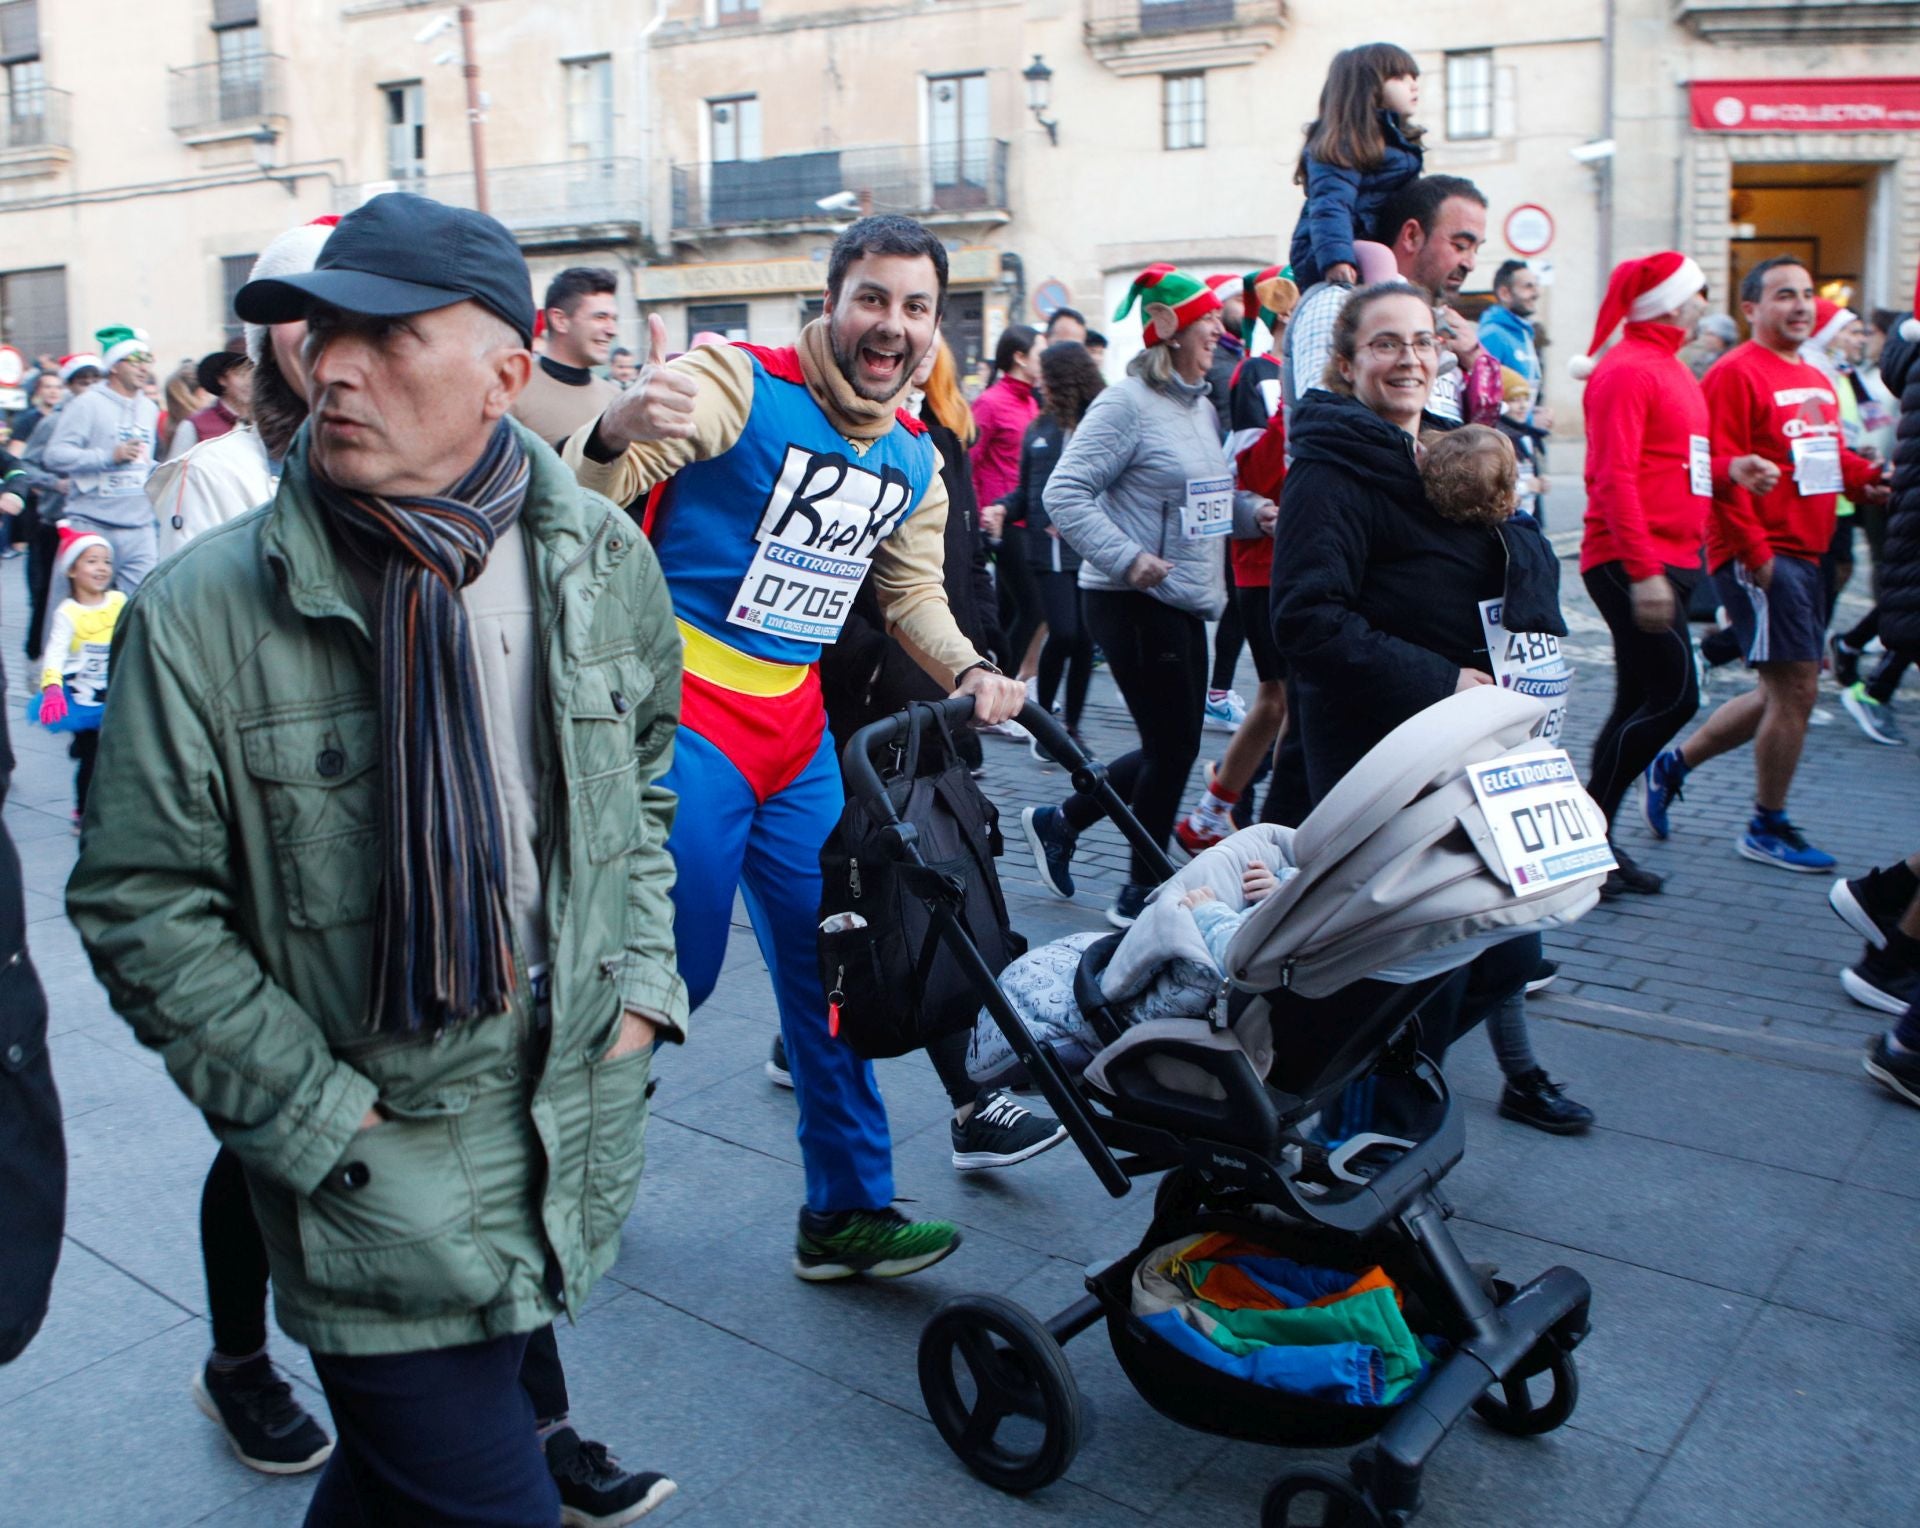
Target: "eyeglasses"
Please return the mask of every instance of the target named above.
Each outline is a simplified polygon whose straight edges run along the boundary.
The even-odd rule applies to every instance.
[[[1375,357],[1383,361],[1392,361],[1409,352],[1418,357],[1430,357],[1436,354],[1437,345],[1435,336],[1431,333],[1420,333],[1407,340],[1391,335],[1380,335],[1367,342],[1367,347]]]

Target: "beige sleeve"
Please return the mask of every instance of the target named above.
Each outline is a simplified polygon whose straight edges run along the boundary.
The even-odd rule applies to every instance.
[[[871,572],[875,593],[888,629],[910,655],[937,683],[951,687],[961,672],[984,660],[959,629],[948,602],[944,581],[944,533],[949,507],[944,480],[937,469],[918,508],[876,549]]]
[[[597,463],[584,450],[599,420],[581,427],[563,444],[562,459],[584,487],[620,505],[629,504],[691,462],[710,459],[728,450],[742,434],[753,400],[753,362],[747,353],[735,345],[703,345],[669,363],[674,370],[692,376],[698,385],[694,414],[695,432],[692,438],[635,443],[610,463]]]

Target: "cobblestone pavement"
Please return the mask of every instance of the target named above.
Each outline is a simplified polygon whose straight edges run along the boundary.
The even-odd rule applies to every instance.
[[[1631,852],[1672,878],[1666,895],[1605,907],[1549,940],[1564,976],[1532,1005],[1540,1055],[1601,1118],[1589,1137],[1553,1140],[1497,1118],[1498,1075],[1485,1044],[1469,1035],[1448,1065],[1468,1126],[1469,1152],[1446,1186],[1467,1251],[1522,1277],[1563,1261],[1588,1275],[1596,1293],[1579,1413],[1547,1439],[1510,1441],[1468,1420],[1436,1457],[1423,1522],[1477,1528],[1551,1523],[1656,1527],[1915,1522],[1909,1418],[1920,1413],[1920,1297],[1907,1273],[1920,1249],[1920,1118],[1861,1076],[1859,1047],[1880,1021],[1848,1003],[1834,978],[1858,948],[1823,904],[1826,881],[1747,864],[1730,849],[1750,796],[1750,761],[1734,755],[1695,776],[1666,846],[1628,829]],[[580,1424],[631,1462],[672,1472],[682,1491],[656,1518],[695,1526],[1254,1523],[1265,1484],[1296,1455],[1187,1432],[1153,1413],[1126,1385],[1098,1328],[1067,1350],[1091,1415],[1088,1439],[1066,1479],[1023,1501],[996,1495],[960,1469],[927,1422],[914,1373],[917,1331],[940,1301],[962,1291],[1000,1291],[1044,1313],[1074,1299],[1085,1264],[1124,1249],[1145,1225],[1147,1194],[1111,1201],[1069,1146],[1007,1173],[956,1175],[948,1160],[945,1099],[922,1057],[883,1064],[902,1196],[967,1228],[960,1254],[920,1277],[874,1287],[801,1285],[787,1265],[801,1185],[791,1096],[768,1086],[761,1068],[774,1026],[768,982],[743,924],[715,999],[696,1017],[691,1044],[662,1056],[647,1175],[617,1263],[580,1325],[560,1332]],[[71,858],[69,767],[55,744],[13,724],[22,765],[5,815],[26,867],[34,952],[47,983],[73,1165],[69,1235],[47,1327],[23,1359],[0,1373],[0,1524],[279,1525],[300,1522],[311,1482],[250,1474],[188,1401],[187,1382],[208,1341],[195,1212],[211,1140],[159,1066],[108,1009],[60,909]],[[1795,817],[1852,872],[1920,845],[1920,758],[1863,741],[1827,693],[1794,797]],[[1003,867],[1015,919],[1035,939],[1094,925],[1124,866],[1117,836],[1090,833],[1076,868],[1087,888],[1072,906],[1044,895],[1017,840]],[[1605,637],[1567,564],[1578,678],[1569,732],[1578,759],[1609,696]],[[1052,798],[1064,785],[1017,746],[989,741],[989,790],[1006,808]],[[20,703],[21,563],[0,564],[13,717]],[[1104,675],[1097,681],[1089,740],[1108,757],[1125,745],[1124,715]],[[279,1335],[273,1351],[323,1412],[305,1355]]]

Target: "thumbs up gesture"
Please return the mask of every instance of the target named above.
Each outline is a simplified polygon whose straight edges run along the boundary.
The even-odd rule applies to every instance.
[[[693,378],[668,366],[666,322],[658,313],[649,316],[650,341],[648,359],[634,382],[602,415],[598,429],[602,443],[618,452],[633,443],[691,439],[695,432],[695,405],[699,389]]]

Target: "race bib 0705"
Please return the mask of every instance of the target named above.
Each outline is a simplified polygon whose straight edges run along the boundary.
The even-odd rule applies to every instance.
[[[727,620],[732,624],[798,640],[829,644],[837,639],[878,546],[913,506],[913,484],[897,468],[868,469],[843,456],[790,445],[756,532],[756,552],[733,598]]]

